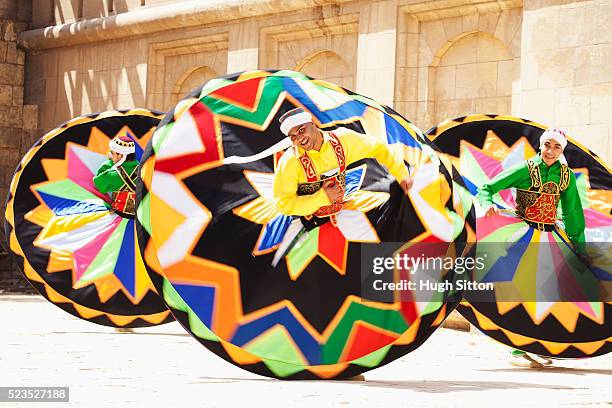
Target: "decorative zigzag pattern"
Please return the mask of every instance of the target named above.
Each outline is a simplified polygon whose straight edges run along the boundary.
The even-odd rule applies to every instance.
[[[455,304],[445,305],[446,297],[387,303],[367,301],[338,287],[339,306],[322,330],[308,318],[321,306],[312,299],[306,307],[288,294],[274,293],[281,300],[271,302],[266,306],[253,308],[251,299],[275,290],[275,278],[266,277],[270,288],[250,286],[246,277],[262,268],[287,277],[287,272],[269,266],[275,253],[263,251],[253,258],[250,253],[267,228],[259,226],[275,219],[273,207],[265,203],[267,195],[257,187],[229,187],[245,179],[242,169],[272,170],[272,153],[241,166],[227,163],[265,150],[283,139],[274,121],[290,107],[301,106],[312,113],[318,126],[327,129],[348,127],[375,135],[386,135],[387,143],[402,152],[404,159],[418,168],[411,200],[418,218],[410,220],[415,231],[410,239],[417,241],[437,237],[435,242],[447,242],[473,235],[473,214],[468,203],[457,190],[466,188],[451,180],[452,164],[442,162],[417,128],[388,108],[329,83],[313,80],[299,73],[288,71],[252,71],[208,82],[197,95],[180,102],[159,126],[144,156],[137,222],[138,239],[148,271],[154,284],[173,313],[200,342],[225,359],[248,370],[277,378],[338,378],[350,376],[387,363],[419,346],[452,310]],[[373,196],[356,204],[355,210],[369,214],[389,199]],[[315,269],[311,266],[295,277],[295,286],[330,267],[324,263]],[[348,260],[346,275],[336,275],[340,281],[359,274],[359,268],[351,259],[348,252],[335,254]],[[219,261],[231,247],[244,249],[247,261]],[[301,247],[301,251],[317,251],[317,240]],[[244,231],[221,226],[229,222],[247,226]],[[225,237],[224,246],[216,255],[207,255]],[[230,233],[245,236],[235,243],[226,240]],[[216,206],[221,195],[227,196],[223,206]],[[367,222],[363,231],[377,231]],[[256,207],[247,207],[253,199],[259,200]],[[250,230],[254,233],[252,242],[242,242],[249,239]],[[445,168],[445,176],[440,176],[440,168]],[[352,231],[345,231],[343,236],[352,236]],[[208,177],[217,181],[210,185]]]

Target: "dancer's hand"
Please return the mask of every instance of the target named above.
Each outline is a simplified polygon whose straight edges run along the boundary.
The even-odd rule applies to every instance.
[[[331,203],[335,203],[343,200],[344,192],[339,182],[334,178],[329,178],[331,179],[326,179],[323,183],[322,187],[325,192]]]
[[[411,188],[413,184],[413,179],[409,176],[408,176],[400,182],[400,186],[406,195],[408,195],[409,191]]]
[[[494,215],[498,215],[500,214],[500,210],[494,205],[493,205],[488,208],[489,209],[485,212],[485,216],[489,217]]]

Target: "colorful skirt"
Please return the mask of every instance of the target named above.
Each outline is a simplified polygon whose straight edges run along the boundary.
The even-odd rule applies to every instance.
[[[109,140],[118,135],[127,136],[135,141],[139,157],[160,119],[157,113],[141,109],[124,112],[113,111],[73,119],[45,135],[23,158],[12,180],[6,211],[6,236],[10,238],[10,248],[25,276],[42,295],[64,310],[80,318],[108,326],[123,327],[138,327],[156,325],[172,320],[170,313],[160,299],[145,270],[137,243],[134,219],[120,216],[111,206],[111,195],[98,192],[92,181],[99,166],[106,161]]]
[[[504,190],[493,197],[495,205],[503,211],[500,215],[485,217],[477,207],[477,256],[485,256],[482,269],[473,271],[473,281],[493,284],[493,290],[467,291],[459,310],[469,321],[486,334],[509,346],[545,356],[574,358],[601,355],[612,351],[612,334],[609,329],[612,315],[612,253],[609,248],[612,241],[612,179],[609,168],[599,157],[570,138],[564,154],[575,175],[585,217],[586,256],[578,256],[573,245],[566,236],[561,222],[553,231],[540,231],[514,215],[515,191]],[[540,136],[546,127],[523,119],[493,115],[473,115],[444,122],[426,133],[457,167],[471,194],[475,197],[479,187],[504,170],[528,159],[536,154]]]
[[[367,245],[377,248],[384,242],[399,243],[433,241],[449,247],[456,241],[464,242],[474,227],[473,214],[455,189],[457,175],[448,162],[442,162],[418,129],[389,108],[327,82],[313,80],[300,73],[288,71],[254,71],[210,81],[190,97],[180,102],[160,125],[142,160],[143,189],[139,193],[137,216],[139,240],[151,278],[176,318],[199,342],[229,362],[254,373],[282,379],[347,378],[388,363],[413,350],[425,341],[459,302],[442,292],[425,299],[370,300],[363,297],[362,289],[360,248]],[[418,165],[414,186],[408,198],[380,164],[369,158],[347,168],[347,189],[342,210],[335,220],[306,231],[299,218],[281,214],[274,203],[273,185],[276,160],[290,144],[278,128],[279,116],[298,105],[310,111],[319,126],[339,132],[346,128],[373,137],[387,134],[387,144],[412,165]]]

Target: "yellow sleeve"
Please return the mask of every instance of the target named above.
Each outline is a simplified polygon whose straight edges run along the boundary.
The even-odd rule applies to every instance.
[[[347,155],[347,161],[349,164],[367,158],[376,159],[381,165],[385,166],[398,182],[400,182],[408,177],[409,173],[399,150],[395,149],[376,137],[364,135],[354,132],[348,132],[340,138]]]
[[[297,192],[299,172],[303,171],[298,162],[293,156],[287,153],[280,160],[276,169],[274,179],[273,192],[276,205],[280,212],[286,215],[301,216],[311,215],[321,207],[330,204],[329,199],[323,189],[311,195],[298,196]]]

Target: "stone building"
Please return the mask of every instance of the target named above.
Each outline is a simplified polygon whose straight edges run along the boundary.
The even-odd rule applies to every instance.
[[[390,105],[424,130],[442,120],[471,113],[506,113],[564,128],[607,161],[612,159],[612,46],[612,2],[608,0],[209,0],[31,0],[31,18],[25,1],[0,1],[0,16],[3,20],[0,47],[0,114],[5,117],[0,133],[0,192],[4,197],[13,167],[25,144],[73,116],[104,110],[137,106],[166,111],[185,94],[210,78],[232,72],[260,68],[288,68],[329,80]],[[23,73],[23,52],[25,57],[25,93],[22,105]]]

